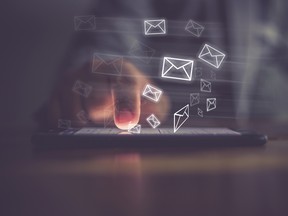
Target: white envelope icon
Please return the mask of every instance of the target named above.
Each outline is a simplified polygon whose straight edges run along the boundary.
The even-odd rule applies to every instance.
[[[151,114],[146,120],[151,126],[151,127],[155,129],[157,127],[160,125],[160,121],[158,120],[154,114]]]
[[[193,60],[183,59],[168,57],[164,57],[163,61],[162,70],[162,77],[165,78],[178,80],[191,81],[192,77],[194,61]]]
[[[195,22],[196,21],[189,20],[185,28],[185,30],[189,32],[193,35],[197,37],[200,37],[203,31],[204,31],[204,27],[201,25]]]
[[[144,92],[143,90],[142,96],[143,96],[154,102],[158,102],[162,94],[162,91],[159,89],[149,84],[148,83],[145,87]]]
[[[75,30],[79,31],[80,30],[94,30],[96,27],[96,23],[95,16],[91,15],[88,15],[84,16],[75,16],[74,19],[74,24]]]
[[[132,46],[129,52],[130,55],[148,64],[150,62],[156,51],[153,49],[142,43],[138,41],[135,41]]]
[[[159,35],[166,34],[166,23],[165,19],[157,19],[153,20],[144,20],[144,34],[147,35]]]
[[[200,53],[198,57],[200,59],[218,69],[221,65],[225,57],[225,54],[216,49],[211,46],[207,44],[205,44]]]
[[[142,133],[141,132],[141,126],[142,125],[138,124],[135,126],[130,128],[128,124],[128,129],[129,127],[128,131],[129,133],[138,134]]]
[[[92,86],[89,85],[79,80],[77,80],[74,85],[72,90],[76,93],[84,97],[88,97],[92,91]]]
[[[210,111],[216,109],[216,98],[207,98],[206,101],[206,109],[208,113]]]
[[[199,108],[198,107],[197,112],[198,116],[203,117],[203,111]]]
[[[95,73],[109,75],[113,75],[117,76],[121,75],[122,71],[123,59],[123,57],[114,55],[110,55],[102,54],[95,53],[93,56],[92,73]]]
[[[70,120],[58,119],[58,128],[66,129],[71,128],[71,121]]]
[[[211,82],[207,81],[208,80],[201,79],[200,82],[200,90],[203,92],[211,92],[212,88],[212,86]]]
[[[190,96],[190,106],[194,106],[200,103],[200,94],[198,93],[191,93]]]
[[[189,104],[188,104],[182,108],[175,113],[174,114],[174,133],[180,128],[189,117]]]
[[[80,122],[81,122],[85,124],[86,124],[89,120],[88,114],[83,110],[80,111],[76,114],[78,115],[76,115]]]

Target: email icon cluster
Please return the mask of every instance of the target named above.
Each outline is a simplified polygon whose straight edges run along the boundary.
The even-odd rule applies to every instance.
[[[194,22],[196,21],[189,20],[185,28],[185,30],[192,34],[193,35],[197,37],[200,37],[203,31],[204,31],[204,27],[198,23]]]
[[[206,109],[208,113],[210,111],[216,109],[216,98],[207,98],[206,101]]]
[[[72,91],[73,91],[78,94],[82,96],[87,98],[90,94],[92,91],[92,86],[89,85],[84,82],[83,82],[79,80],[77,80],[74,85]]]
[[[189,116],[189,104],[188,104],[176,112],[174,114],[174,133],[188,120]]]
[[[194,61],[192,60],[176,58],[168,57],[164,57],[163,61],[162,70],[162,75],[160,75],[164,78],[177,80],[190,81],[192,80],[193,69]]]
[[[143,90],[142,96],[143,96],[148,99],[154,102],[158,102],[163,92],[159,89],[149,84],[148,83],[145,87],[144,92]]]
[[[87,15],[85,16],[75,16],[74,19],[74,27],[76,31],[85,30],[95,30],[96,28],[96,20],[95,16],[91,15]]]
[[[92,73],[100,74],[111,75],[120,76],[122,72],[123,61],[123,57],[120,56],[103,54],[94,53],[93,58],[92,69]]]
[[[221,52],[215,48],[207,44],[205,44],[200,53],[198,57],[203,61],[214,67],[218,69],[221,65],[225,57],[225,54]]]
[[[151,127],[155,129],[156,128],[161,124],[157,117],[153,114],[151,114],[146,120],[150,125]]]
[[[150,62],[156,51],[148,46],[138,41],[135,41],[132,46],[129,52],[130,55],[148,64]]]
[[[165,19],[155,19],[151,20],[144,20],[144,34],[147,35],[161,35],[166,34],[166,23]]]

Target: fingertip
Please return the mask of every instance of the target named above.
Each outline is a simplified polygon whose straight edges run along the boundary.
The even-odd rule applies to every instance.
[[[123,130],[127,130],[132,127],[133,127],[138,124],[139,120],[139,114],[131,112],[132,111],[125,110],[123,111],[118,111],[114,117],[114,121],[116,126],[120,129]]]

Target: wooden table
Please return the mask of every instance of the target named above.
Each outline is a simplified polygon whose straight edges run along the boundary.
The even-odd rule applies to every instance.
[[[264,148],[215,149],[192,151],[187,150],[167,151],[126,152],[115,150],[98,152],[93,151],[33,153],[29,140],[31,135],[18,133],[19,134],[6,134],[1,141],[2,145],[1,160],[0,215],[37,215],[41,216],[68,215],[86,216],[91,215],[143,215],[156,216],[203,215],[213,215],[246,216],[251,215],[288,216],[288,139],[271,140]]]

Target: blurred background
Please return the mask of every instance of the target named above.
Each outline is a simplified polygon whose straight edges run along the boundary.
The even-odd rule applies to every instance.
[[[171,113],[189,102],[189,94],[199,88],[199,78],[194,71],[194,81],[186,85],[159,80],[160,64],[162,57],[167,55],[191,58],[195,59],[196,65],[202,72],[203,78],[212,80],[214,88],[213,94],[219,101],[217,109],[213,114],[207,114],[206,123],[230,119],[237,127],[249,127],[252,122],[258,121],[278,125],[285,131],[288,121],[288,103],[286,99],[288,75],[287,52],[287,2],[283,0],[271,1],[252,1],[246,0],[239,2],[235,0],[175,1],[116,1],[33,1],[5,3],[5,9],[2,14],[4,23],[1,35],[2,47],[1,97],[4,102],[1,108],[2,128],[36,128],[32,115],[48,99],[61,71],[78,67],[81,63],[91,60],[93,52],[105,52],[127,56],[134,40],[139,41],[156,50],[156,54],[149,65],[135,61],[136,66],[149,76],[155,78],[157,83],[171,96],[175,98]],[[228,56],[219,71],[214,69],[197,60],[197,55],[205,42],[215,45]],[[143,37],[143,19],[158,17],[167,19],[168,34],[164,37]],[[95,31],[75,31],[74,16],[95,15],[98,27]],[[195,20],[204,26],[205,30],[200,38],[196,38],[190,35],[184,29],[189,19]],[[216,76],[211,78],[211,73]]]

